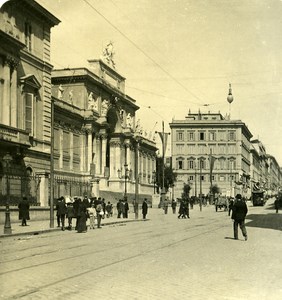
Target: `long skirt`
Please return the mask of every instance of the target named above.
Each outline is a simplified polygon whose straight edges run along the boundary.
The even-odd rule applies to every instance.
[[[87,219],[85,214],[82,214],[82,215],[78,217],[77,232],[79,233],[86,232],[87,230],[87,228],[86,223]]]

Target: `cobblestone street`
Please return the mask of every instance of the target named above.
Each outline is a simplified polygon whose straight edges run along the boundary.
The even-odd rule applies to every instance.
[[[282,247],[281,240],[282,216],[272,209],[273,200],[269,200],[265,207],[253,207],[248,201],[249,211],[246,221],[249,239],[246,243],[241,234],[238,241],[233,240],[232,221],[225,211],[216,212],[213,206],[204,207],[201,213],[198,206],[190,211],[190,219],[179,219],[169,211],[166,216],[161,209],[149,209],[149,220],[110,225],[81,234],[71,231],[56,231],[40,235],[9,237],[1,239],[1,256],[0,281],[2,299],[74,299],[93,299],[97,297],[101,299],[269,299],[282,299],[282,289],[280,284]]]

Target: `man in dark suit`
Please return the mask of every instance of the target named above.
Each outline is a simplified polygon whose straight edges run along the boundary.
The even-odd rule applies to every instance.
[[[231,217],[234,221],[233,227],[234,231],[234,239],[238,240],[238,225],[240,225],[240,228],[245,239],[247,242],[247,233],[245,225],[245,218],[247,214],[248,210],[246,203],[242,199],[242,198],[241,194],[237,194],[235,200],[232,211],[232,215]]]
[[[61,223],[61,228],[64,232],[65,228],[65,217],[67,210],[65,201],[64,197],[60,197],[57,203],[56,207],[57,211],[57,215],[60,219]]]

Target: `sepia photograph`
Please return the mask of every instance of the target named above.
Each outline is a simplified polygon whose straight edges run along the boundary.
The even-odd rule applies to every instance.
[[[282,300],[282,242],[282,0],[0,0],[0,291],[0,299],[40,299],[163,300]]]

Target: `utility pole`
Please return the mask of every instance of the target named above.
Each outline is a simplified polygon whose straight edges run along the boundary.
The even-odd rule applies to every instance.
[[[50,160],[50,228],[54,228],[54,100],[55,99],[51,98],[51,141]]]
[[[200,165],[200,211],[202,211],[202,161],[201,157],[199,161]]]
[[[165,151],[167,143],[167,141],[168,135],[171,133],[165,133],[164,130],[164,121],[162,121],[162,132],[158,132],[162,142],[162,181],[161,198],[161,206],[164,202],[165,198],[166,191],[165,193],[165,188],[164,184],[165,180],[164,175],[165,175],[164,171],[165,163]]]

